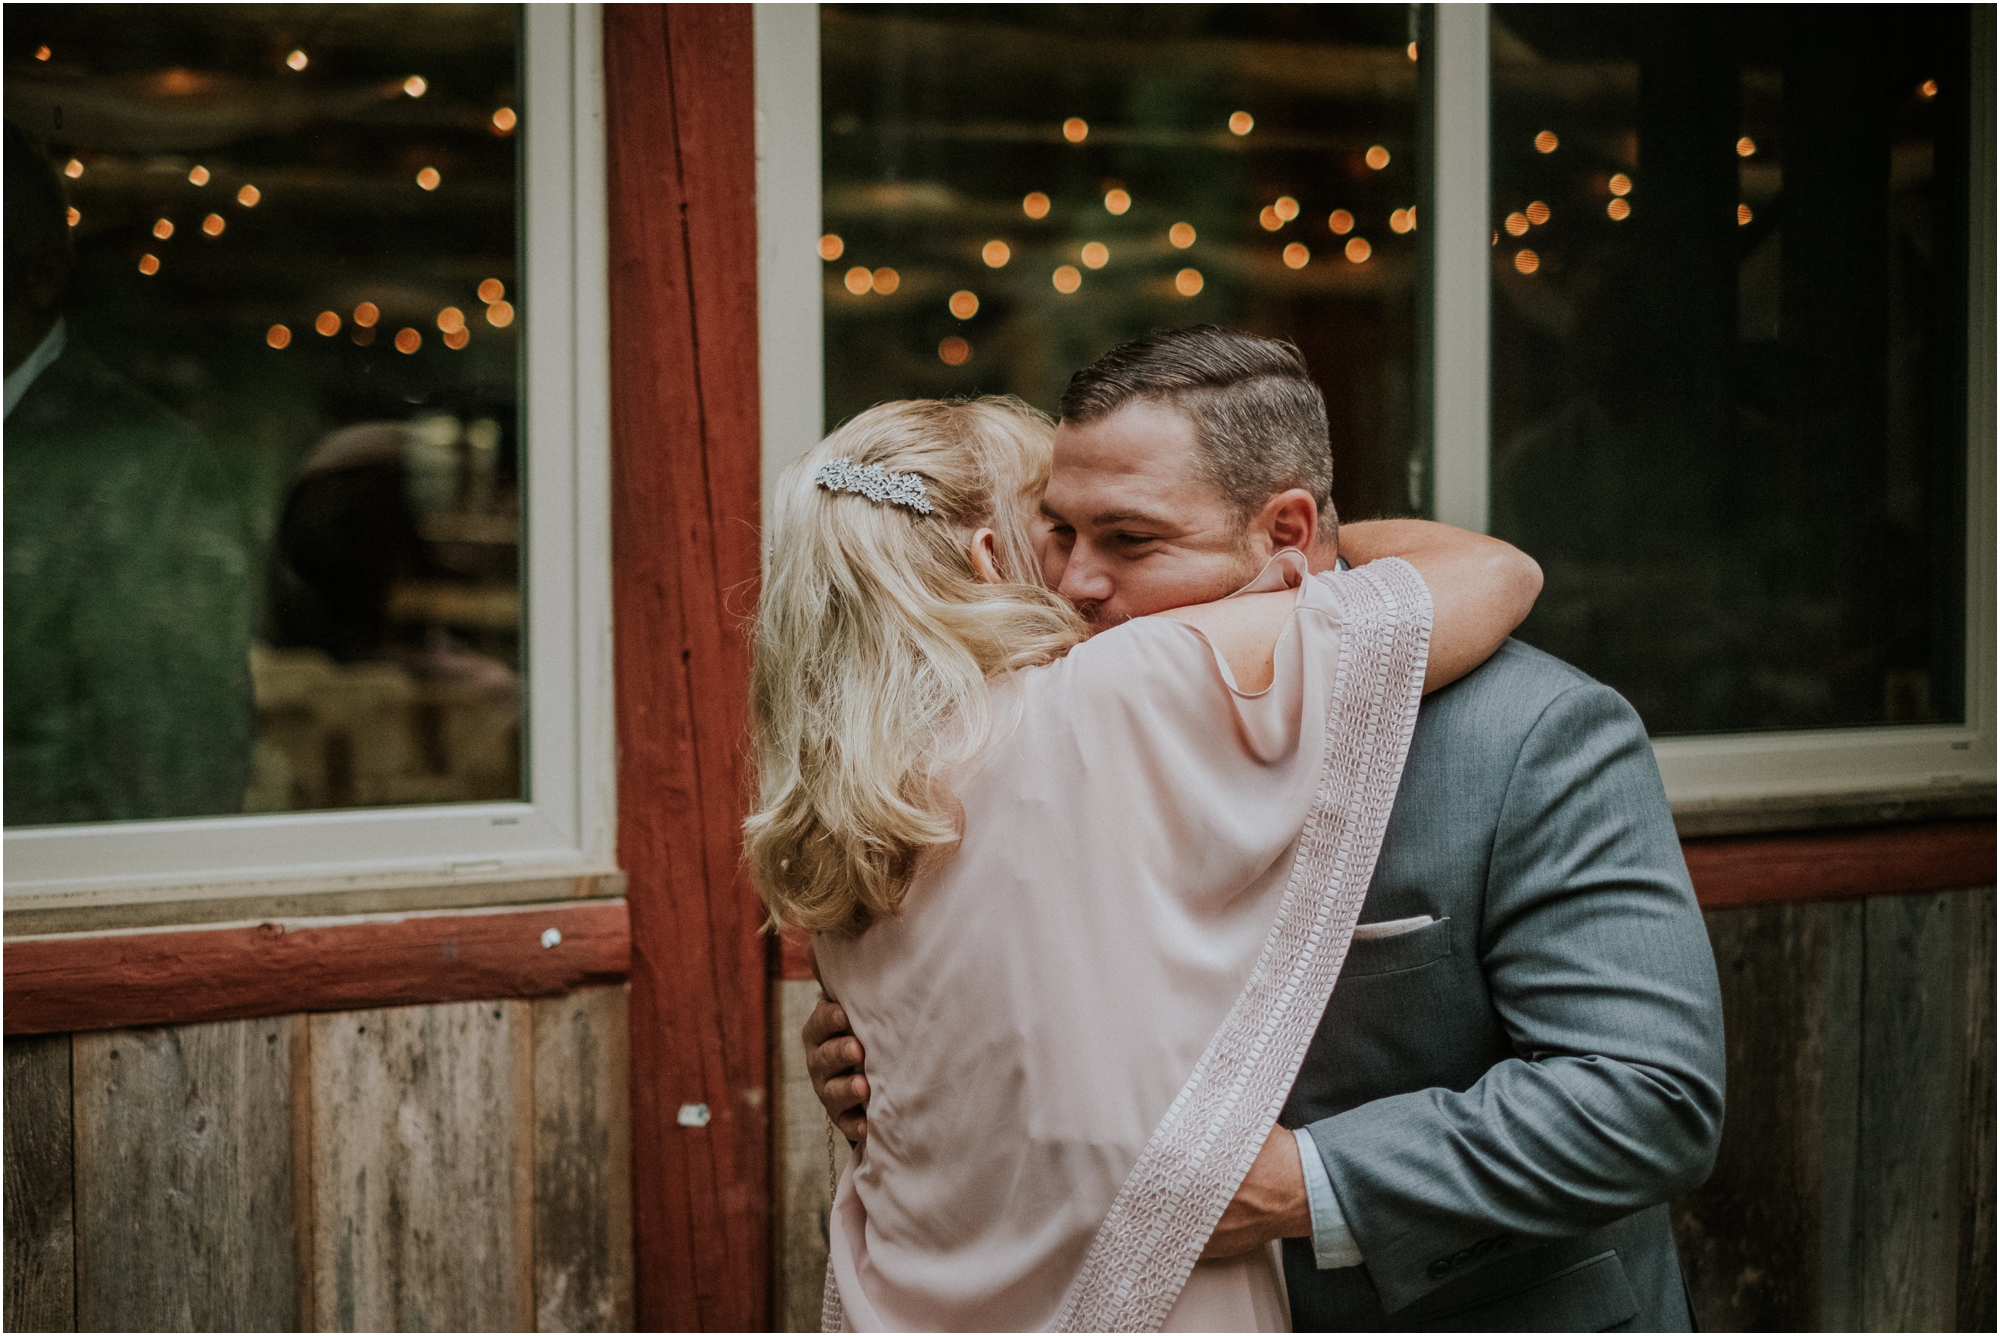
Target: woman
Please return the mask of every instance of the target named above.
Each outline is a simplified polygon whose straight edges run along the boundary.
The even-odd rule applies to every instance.
[[[1369,525],[1342,533],[1352,559],[1406,556],[1340,575],[1306,578],[1301,555],[1283,552],[1237,597],[1130,622],[1088,641],[1074,610],[1037,581],[1038,498],[1050,463],[1050,424],[1018,402],[886,404],[857,417],[786,473],[775,504],[772,560],[758,622],[752,698],[762,793],[745,831],[758,885],[775,920],[812,931],[820,970],[869,1051],[870,1137],[840,1186],[831,1227],[829,1320],[859,1329],[1284,1329],[1288,1324],[1276,1250],[1196,1264],[1207,1234],[1270,1128],[1337,975],[1393,797],[1427,664],[1480,662],[1533,603],[1532,565],[1477,561],[1503,544],[1435,526],[1392,526],[1405,551],[1370,551]],[[1487,604],[1485,615],[1429,625],[1432,603],[1419,571]]]

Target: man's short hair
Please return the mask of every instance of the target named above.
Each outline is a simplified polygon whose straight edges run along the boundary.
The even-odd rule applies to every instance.
[[[1337,523],[1331,499],[1333,465],[1325,402],[1296,347],[1290,343],[1208,325],[1153,332],[1111,350],[1073,376],[1060,404],[1062,420],[1082,424],[1099,420],[1138,400],[1158,401],[1185,413],[1192,422],[1204,473],[1245,524],[1274,494],[1295,488],[1309,491],[1319,506],[1323,523]]]

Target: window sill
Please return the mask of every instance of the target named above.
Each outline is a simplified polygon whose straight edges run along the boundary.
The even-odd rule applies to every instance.
[[[1683,840],[1739,835],[1845,829],[1859,827],[1959,821],[1995,815],[1996,785],[1990,781],[1951,785],[1923,784],[1842,793],[1682,800],[1673,804],[1674,825]]]

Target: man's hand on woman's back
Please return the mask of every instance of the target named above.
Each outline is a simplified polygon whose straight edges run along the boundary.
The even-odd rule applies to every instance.
[[[832,999],[823,997],[810,1014],[802,1030],[802,1040],[813,1090],[838,1130],[854,1143],[866,1137],[867,1080],[863,1070],[864,1048],[852,1033],[844,1009]]]

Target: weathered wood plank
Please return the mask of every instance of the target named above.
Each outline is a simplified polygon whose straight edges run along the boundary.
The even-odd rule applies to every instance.
[[[1727,1055],[1728,1109],[1716,1168],[1705,1186],[1675,1204],[1675,1227],[1689,1290],[1700,1328],[1719,1331],[1804,1330],[1818,1326],[1822,1161],[1822,1085],[1828,976],[1828,906],[1778,906],[1710,912],[1706,917],[1721,980]]]
[[[624,1331],[633,1328],[628,1006],[626,987],[593,989],[533,1003],[534,1093],[534,1282],[537,1331]]]
[[[84,1330],[289,1330],[298,1328],[295,1231],[297,1190],[291,1138],[292,1048],[302,1023],[295,1016],[79,1035],[73,1040],[77,1219],[77,1323]]]
[[[831,1126],[813,1093],[798,1035],[822,992],[816,980],[774,980],[773,1014],[777,1019],[772,1038],[780,1167],[774,1225],[775,1282],[774,1325],[781,1332],[819,1331],[828,1245],[827,1223],[832,1199],[827,1134]],[[834,1171],[844,1168],[849,1152],[844,1138],[834,1137]]]
[[[532,1023],[528,1003],[508,1001],[403,1008],[313,1016],[309,1019],[312,1084],[312,1325],[319,1330],[528,1330],[534,1321],[532,1270]]]
[[[279,921],[222,929],[9,940],[5,946],[6,1033],[76,1031],[398,1005],[556,995],[584,985],[619,982],[629,969],[629,919],[623,900],[491,910],[451,911],[332,921]]]
[[[68,1035],[7,1037],[4,1048],[4,1327],[10,1331],[69,1331],[75,1329],[73,1159],[71,1041]]]
[[[1825,907],[1828,943],[1824,1064],[1821,1107],[1824,1174],[1822,1178],[1819,1329],[1833,1331],[1856,1330],[1856,1276],[1860,1244],[1855,1215],[1859,1142],[1865,904],[1853,902]]]
[[[1953,1179],[1959,1184],[1959,1238],[1955,1330],[1994,1331],[2000,1316],[1996,1311],[1995,1156],[1996,1044],[1996,940],[1995,891],[1990,888],[1966,894],[1960,898],[1957,936],[1964,948],[1962,1003],[1965,1017],[1959,1028],[1965,1039],[1964,1074],[1960,1082],[1958,1145]]]
[[[620,91],[606,106],[612,379],[613,553],[620,863],[630,877],[633,933],[632,1084],[637,1324],[648,1329],[764,1329],[769,1315],[769,1144],[765,945],[740,853],[749,650],[743,624],[756,599],[761,452],[759,425],[755,160],[752,24],[748,5],[608,5],[603,14],[606,82]],[[709,1124],[683,1128],[675,1116],[682,1104],[707,1104]]]
[[[1955,1321],[1959,1194],[1950,1176],[1962,1095],[1955,1080],[1962,1013],[1956,904],[1962,893],[1873,899],[1867,903],[1862,1020],[1862,1069],[1855,1219],[1859,1238],[1855,1316],[1859,1330],[1944,1330]]]

